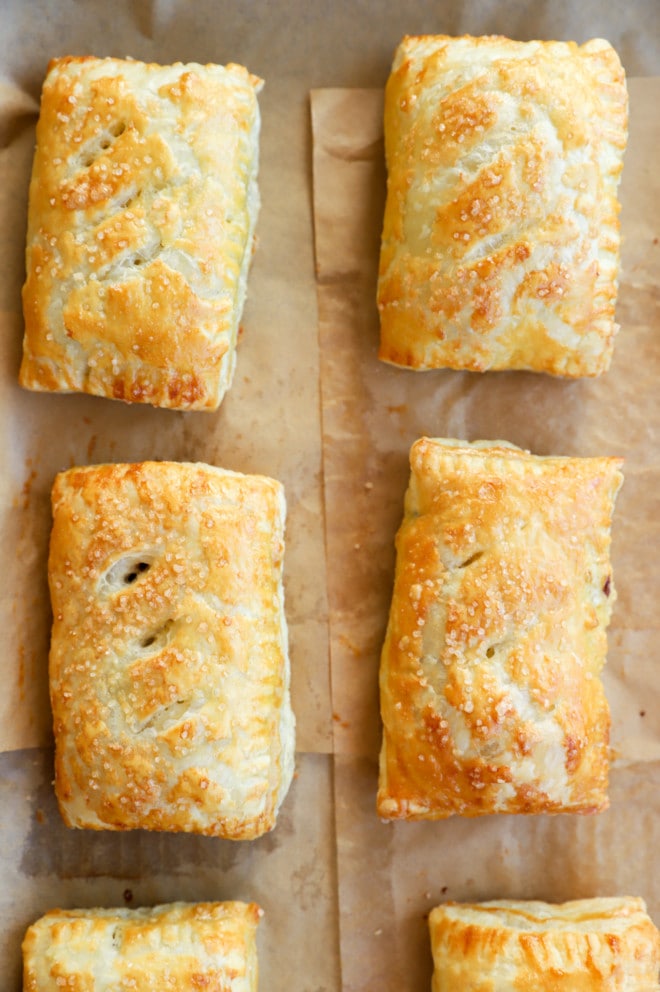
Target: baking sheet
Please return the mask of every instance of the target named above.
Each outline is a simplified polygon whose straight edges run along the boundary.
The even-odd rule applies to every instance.
[[[20,989],[20,941],[25,925],[53,905],[146,904],[173,898],[256,898],[267,910],[260,928],[261,988],[276,992],[338,992],[342,985],[337,943],[335,812],[344,867],[347,848],[361,838],[362,810],[371,822],[373,759],[339,758],[335,768],[330,711],[319,398],[319,357],[313,245],[309,89],[321,86],[383,86],[395,46],[405,32],[504,33],[514,37],[610,38],[630,72],[646,75],[660,72],[660,8],[655,0],[632,0],[624,5],[566,0],[423,0],[314,4],[296,0],[117,0],[111,5],[94,0],[3,0],[0,39],[0,498],[0,530],[4,552],[0,592],[4,673],[0,730],[8,747],[49,738],[44,675],[48,628],[44,563],[49,524],[48,492],[54,471],[78,461],[197,457],[247,471],[265,471],[283,478],[289,498],[286,592],[291,633],[295,704],[299,717],[297,776],[274,833],[250,845],[183,836],[73,832],[61,827],[51,791],[52,754],[49,748],[0,752],[0,950],[4,989]],[[26,198],[37,102],[48,60],[56,55],[91,53],[158,61],[241,62],[263,78],[259,244],[251,275],[235,387],[219,414],[182,414],[128,407],[84,397],[46,397],[21,392],[16,385],[22,330],[20,310]],[[369,911],[344,927],[344,951],[374,925],[374,906],[388,906],[396,865],[387,861],[390,844],[383,842],[355,870],[362,884],[353,890]],[[427,962],[428,952],[421,914],[427,906],[422,879],[413,904],[397,903],[399,925],[385,935]],[[507,861],[482,827],[472,837],[471,851],[483,847],[474,884],[486,884],[494,864],[493,892],[507,874]],[[363,961],[364,981],[382,965],[383,989],[397,987],[378,942]],[[337,579],[353,560],[342,557],[327,564]],[[633,837],[651,837],[652,824],[646,812]],[[248,415],[242,398],[262,401],[258,418]],[[654,787],[644,771],[637,781],[640,796]],[[562,876],[574,879],[573,857],[561,861]],[[354,693],[374,691],[367,677],[355,683]],[[406,466],[395,459],[392,467],[404,487]],[[377,225],[359,234],[373,248]],[[383,192],[377,186],[367,192],[374,209]],[[399,492],[390,509],[393,523],[400,514]],[[631,706],[639,693],[632,675],[629,687]],[[375,858],[388,867],[370,877]],[[336,811],[332,793],[335,776],[340,784]],[[354,981],[348,954],[345,984]],[[524,420],[519,409],[508,414],[512,422]],[[369,488],[361,505],[370,513]]]
[[[438,900],[505,897],[562,899],[616,892],[643,895],[660,922],[660,874],[655,866],[660,778],[660,667],[657,551],[660,535],[660,407],[657,401],[660,361],[657,329],[660,324],[660,182],[651,165],[660,140],[660,80],[630,80],[631,125],[621,193],[623,252],[618,318],[621,326],[611,370],[601,379],[569,382],[529,373],[410,372],[377,361],[378,327],[375,293],[384,190],[381,90],[320,90],[312,93],[316,250],[321,351],[326,512],[331,658],[335,745],[341,945],[345,990],[425,988],[430,973],[424,915]],[[612,810],[598,818],[501,817],[425,824],[381,824],[375,815],[376,762],[380,741],[377,688],[379,654],[387,620],[394,565],[394,535],[401,519],[411,443],[422,435],[467,439],[505,439],[540,454],[587,455],[624,455],[624,486],[618,499],[613,528],[612,562],[618,597],[611,626],[604,681],[612,712]]]

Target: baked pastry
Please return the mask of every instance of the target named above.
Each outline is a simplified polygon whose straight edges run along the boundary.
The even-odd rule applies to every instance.
[[[424,438],[413,444],[404,518],[396,539],[397,557],[392,603],[381,660],[380,685],[383,732],[377,804],[382,818],[439,819],[455,814],[593,812],[607,807],[609,711],[599,675],[606,657],[606,631],[615,595],[609,558],[611,513],[621,478],[618,458],[542,458],[501,442],[466,442]]]
[[[60,992],[63,988],[94,992],[129,989],[135,992],[195,991],[203,988],[207,992],[256,992],[258,973],[256,930],[262,912],[255,903],[226,902],[190,904],[177,903],[135,910],[115,909],[53,910],[35,922],[27,931],[23,944],[24,968],[24,992]]]
[[[448,903],[432,910],[429,919],[431,943],[434,962],[433,992],[513,992],[650,992],[659,990],[660,936],[641,898],[616,897],[577,900],[558,905],[535,901],[497,901],[473,904]]]
[[[237,332],[244,301],[259,201],[257,185],[259,118],[257,94],[262,82],[241,66],[179,64],[164,66],[124,60],[70,57],[52,60],[44,83],[29,201],[26,280],[23,292],[25,332],[20,384],[33,390],[74,391],[180,409],[216,409],[233,378]]]
[[[74,468],[57,475],[52,492],[53,520],[49,559],[49,581],[53,612],[50,658],[50,689],[55,735],[55,788],[63,817],[70,827],[188,831],[239,840],[257,837],[272,828],[293,774],[295,731],[289,696],[289,663],[282,583],[285,502],[281,484],[269,478],[242,475],[207,465],[147,462]]]
[[[414,369],[527,369],[570,377],[598,375],[609,367],[617,324],[614,320],[619,258],[618,187],[627,135],[627,96],[623,71],[614,49],[600,38],[579,46],[571,42],[520,42],[501,37],[406,36],[397,49],[385,96],[385,144],[388,174],[388,189],[383,228],[378,291],[381,326],[381,360]]]

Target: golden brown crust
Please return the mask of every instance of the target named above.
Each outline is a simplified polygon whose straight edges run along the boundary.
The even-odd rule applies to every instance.
[[[50,687],[56,746],[56,793],[67,825],[100,829],[145,829],[195,832],[247,840],[271,829],[293,774],[294,722],[289,699],[289,665],[282,585],[284,498],[281,484],[265,477],[240,475],[202,464],[148,463],[74,468],[57,476],[53,489],[53,524],[49,561],[53,622],[50,658]]]
[[[139,910],[115,909],[52,910],[28,928],[23,944],[24,966],[24,992],[105,992],[118,989],[130,989],[134,992],[191,992],[202,989],[206,992],[256,992],[258,975],[256,930],[262,912],[255,903],[226,902],[222,903],[170,904]]]
[[[660,963],[660,934],[649,917],[643,899],[628,897],[578,900],[558,905],[532,901],[496,901],[478,904],[450,903],[436,907],[430,914],[429,923],[434,965],[433,992],[550,992],[657,992]]]
[[[541,458],[504,444],[483,442],[474,444],[423,438],[413,445],[404,519],[397,536],[397,563],[389,622],[381,660],[381,711],[384,724],[377,809],[382,817],[416,819],[492,813],[593,812],[607,806],[609,711],[599,676],[606,654],[606,629],[615,595],[609,558],[611,512],[620,481],[619,458]]]
[[[240,66],[160,65],[89,57],[54,59],[44,83],[30,194],[24,300],[25,334],[20,384],[33,390],[82,391],[111,398],[181,409],[215,409],[232,381],[236,339],[246,288],[247,274],[258,207],[257,176],[259,116],[256,94],[261,82]]]
[[[624,74],[617,56],[608,43],[519,42],[500,37],[405,37],[397,51],[386,91],[385,125],[388,189],[382,240],[378,296],[381,320],[381,359],[415,369],[443,367],[474,370],[525,368],[565,376],[596,376],[609,366],[616,327],[614,319],[619,257],[618,186],[627,134],[627,99]]]

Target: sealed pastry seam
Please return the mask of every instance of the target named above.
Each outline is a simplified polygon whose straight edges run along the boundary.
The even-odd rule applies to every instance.
[[[611,514],[621,479],[619,458],[541,458],[500,442],[467,443],[424,438],[413,444],[404,518],[396,538],[397,558],[390,615],[381,657],[380,688],[383,729],[377,809],[383,818],[436,819],[456,814],[472,816],[490,813],[593,812],[607,807],[610,716],[600,676],[606,656],[606,630],[615,597],[609,554]]]
[[[53,527],[48,561],[53,621],[49,668],[56,748],[55,787],[62,814],[68,825],[98,829],[145,829],[194,832],[250,840],[272,828],[294,772],[295,724],[290,702],[290,667],[282,581],[285,507],[282,485],[267,477],[247,476],[203,464],[147,463],[74,468],[57,476],[53,489]]]
[[[619,206],[617,194],[627,136],[627,97],[624,72],[610,44],[598,38],[580,46],[562,42],[519,42],[500,37],[405,37],[396,52],[385,96],[385,144],[388,173],[388,190],[382,234],[378,292],[381,327],[381,359],[416,370],[441,367],[479,371],[491,369],[527,369],[569,377],[598,375],[609,367],[612,355],[619,262]]]
[[[236,342],[245,296],[259,202],[257,179],[260,118],[257,97],[262,82],[241,66],[161,65],[90,57],[56,59],[51,63],[43,88],[29,201],[25,283],[23,293],[25,332],[20,384],[34,390],[74,391],[180,409],[215,409],[232,382]]]
[[[643,899],[635,897],[599,897],[554,904],[537,901],[502,900],[480,903],[445,903],[432,910],[428,920],[434,961],[433,992],[449,992],[487,989],[491,992],[509,992],[514,989],[544,992],[655,992],[659,989],[660,951],[660,934],[649,916]]]
[[[120,987],[142,992],[162,992],[166,989],[191,990],[205,988],[234,992],[256,992],[258,980],[256,932],[262,912],[255,903],[225,902],[221,903],[175,903],[135,910],[121,908],[113,909],[51,910],[28,929],[23,942],[24,992],[58,992],[63,988],[87,989],[91,992],[109,992]]]

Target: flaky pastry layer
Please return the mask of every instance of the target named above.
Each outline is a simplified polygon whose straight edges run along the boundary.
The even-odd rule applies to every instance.
[[[74,468],[57,476],[52,492],[53,520],[49,560],[49,581],[53,612],[50,658],[50,687],[56,748],[55,785],[61,812],[68,825],[98,829],[144,829],[193,832],[249,840],[272,828],[293,774],[295,730],[290,703],[288,646],[282,583],[285,505],[282,485],[269,478],[243,475],[200,464],[146,462]]]
[[[164,66],[125,60],[67,57],[51,61],[43,88],[29,203],[25,283],[23,293],[25,332],[20,384],[33,390],[74,391],[180,409],[216,409],[231,382],[235,364],[235,346],[245,295],[259,201],[257,185],[259,120],[257,93],[262,83],[241,66],[179,64]]]
[[[617,192],[627,135],[627,99],[624,72],[610,44],[597,38],[581,46],[571,42],[520,42],[501,37],[407,36],[397,49],[385,96],[385,142],[388,173],[388,190],[382,238],[378,292],[381,326],[381,359],[415,369],[527,369],[565,376],[595,376],[609,367],[613,348],[620,243]]]
[[[593,812],[607,807],[609,710],[599,675],[606,658],[606,631],[615,595],[609,556],[611,514],[621,480],[619,458],[541,458],[503,443],[465,442],[424,438],[413,444],[404,518],[396,538],[397,560],[389,620],[381,658],[380,686],[383,729],[377,809],[383,818],[438,819],[455,814]]]
[[[24,992],[113,992],[120,989],[137,992],[256,992],[258,975],[256,930],[262,912],[255,903],[225,902],[221,903],[177,903],[136,910],[114,909],[52,910],[28,928],[23,944],[24,968]]]
[[[496,901],[472,904],[447,903],[432,910],[429,919],[431,944],[434,961],[433,992],[566,992],[656,992],[659,988],[660,934],[647,913],[644,900],[631,897],[601,897],[556,904],[534,901]]]

